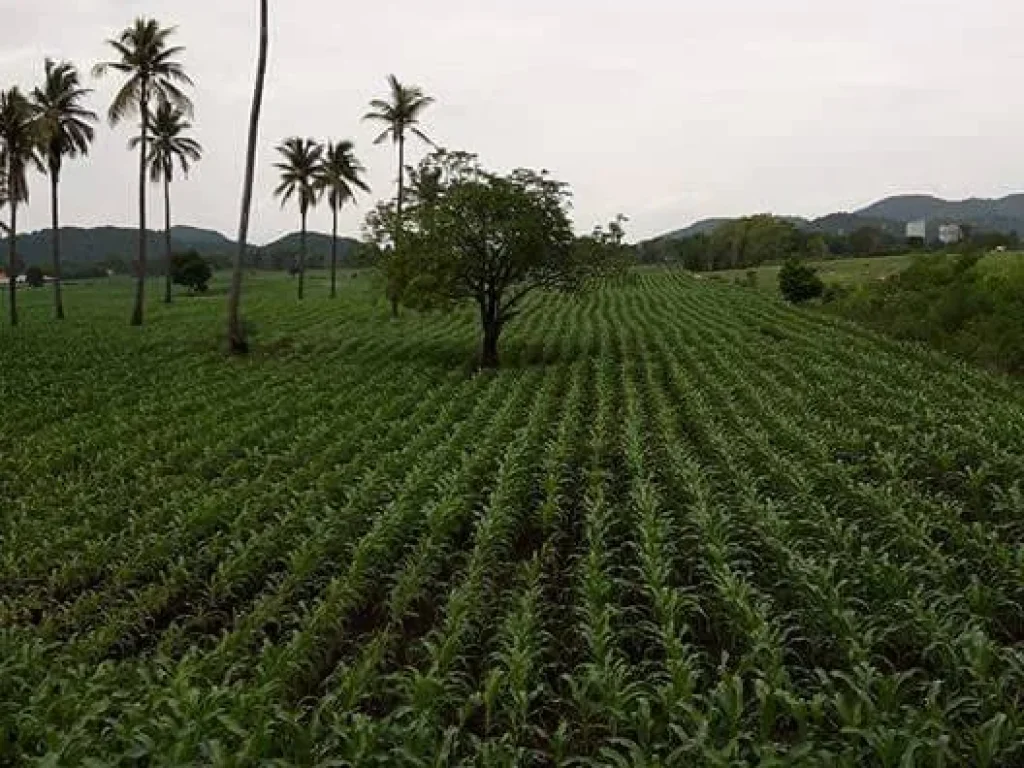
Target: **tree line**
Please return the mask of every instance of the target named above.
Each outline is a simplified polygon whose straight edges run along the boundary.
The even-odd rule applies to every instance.
[[[845,233],[807,231],[788,219],[762,214],[723,222],[710,231],[679,238],[662,238],[640,244],[636,248],[636,259],[642,263],[673,263],[692,271],[714,271],[746,268],[793,258],[820,259],[847,257],[870,257],[928,250],[992,250],[998,247],[1015,248],[1020,244],[1016,233],[983,232],[964,226],[964,241],[951,247],[906,238],[878,226],[864,225]]]

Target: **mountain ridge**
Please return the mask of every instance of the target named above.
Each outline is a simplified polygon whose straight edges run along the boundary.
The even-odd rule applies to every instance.
[[[71,265],[115,265],[123,268],[134,260],[138,245],[138,230],[134,228],[109,226],[88,227],[64,226],[60,228],[62,262]],[[180,252],[193,249],[216,263],[228,262],[237,248],[237,243],[216,230],[184,225],[171,227],[172,252]],[[290,232],[262,245],[249,245],[247,249],[257,264],[287,269],[289,259],[299,251],[300,232]],[[47,266],[52,260],[52,232],[49,228],[18,234],[17,245],[20,258],[27,265]],[[307,232],[308,257],[312,264],[322,263],[330,255],[331,237],[328,233]],[[165,232],[147,229],[147,247],[151,262],[163,260],[165,251]],[[338,236],[339,260],[344,262],[358,241],[351,237]],[[0,253],[6,253],[8,238],[0,238]]]
[[[941,223],[968,224],[980,230],[1009,234],[1014,231],[1024,234],[1024,193],[1015,193],[999,198],[970,197],[960,200],[947,200],[933,195],[919,194],[895,195],[883,198],[853,211],[837,211],[812,219],[802,217],[782,216],[808,231],[826,234],[846,234],[862,226],[871,226],[901,233],[907,222],[923,219],[936,226]],[[709,232],[716,226],[739,217],[716,217],[697,221],[686,227],[656,236],[651,240],[678,239]]]

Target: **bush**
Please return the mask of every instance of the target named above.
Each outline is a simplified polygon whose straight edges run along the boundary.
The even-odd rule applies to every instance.
[[[212,270],[210,266],[196,251],[192,250],[183,254],[175,254],[172,258],[172,280],[176,284],[185,286],[194,292],[204,293],[207,289],[209,281],[212,277]]]
[[[886,280],[861,286],[833,304],[833,308],[848,317],[899,338],[918,340],[977,363],[1013,373],[1024,374],[1024,263],[1024,259],[1007,259],[1003,264],[981,261],[975,255],[931,254],[917,257],[906,270]]]
[[[28,285],[33,288],[43,287],[45,283],[43,271],[39,266],[30,266],[26,271],[26,281]]]
[[[824,303],[834,303],[842,300],[851,294],[851,287],[838,283],[830,283],[826,285],[822,294],[822,299]]]
[[[821,296],[824,292],[824,284],[814,269],[794,259],[789,259],[779,273],[779,282],[781,293],[786,300],[795,304],[802,303]]]

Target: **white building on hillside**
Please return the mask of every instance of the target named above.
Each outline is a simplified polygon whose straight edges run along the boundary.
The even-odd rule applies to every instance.
[[[926,220],[908,222],[906,226],[906,237],[908,240],[918,238],[923,241],[926,240],[927,226]]]
[[[963,232],[962,227],[958,224],[946,224],[939,227],[939,240],[944,245],[950,245],[960,242],[963,238]]]

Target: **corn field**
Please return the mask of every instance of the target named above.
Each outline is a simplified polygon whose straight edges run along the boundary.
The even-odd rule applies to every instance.
[[[48,299],[29,296],[22,326],[0,337],[0,765],[614,766],[1011,766],[1024,764],[1024,396],[1019,384],[812,312],[789,309],[751,290],[667,272],[634,274],[574,298],[544,297],[505,334],[501,370],[477,374],[469,364],[477,341],[472,315],[406,315],[393,323],[370,282],[350,280],[335,303],[315,295],[297,305],[286,280],[258,280],[248,300],[257,353],[245,361],[225,359],[215,346],[224,304],[216,296],[155,305],[145,330],[125,326],[127,286],[69,286],[70,321],[58,327],[45,319]]]

